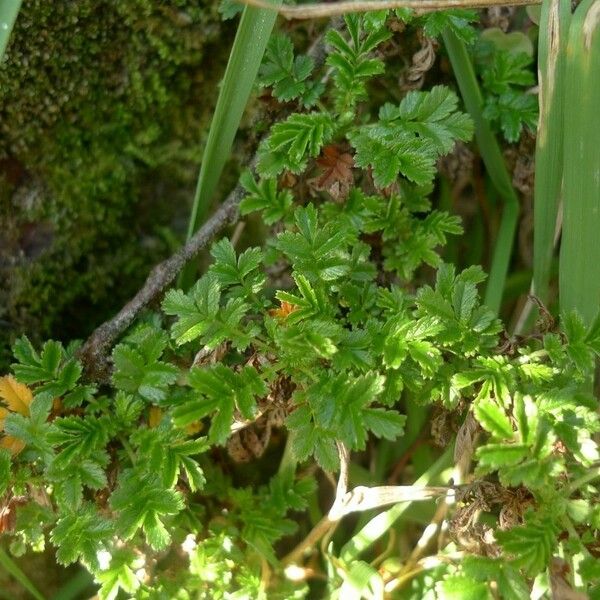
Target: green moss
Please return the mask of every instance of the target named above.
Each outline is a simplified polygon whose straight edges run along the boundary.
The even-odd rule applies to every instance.
[[[215,99],[214,88],[229,45],[218,38],[223,34],[215,3],[192,0],[105,0],[24,0],[0,75],[0,279],[9,283],[0,287],[0,346],[5,349],[15,336],[23,331],[35,338],[83,336],[118,307],[142,284],[150,265],[169,252],[167,236],[160,234],[165,227],[183,231],[199,157],[202,130]]]

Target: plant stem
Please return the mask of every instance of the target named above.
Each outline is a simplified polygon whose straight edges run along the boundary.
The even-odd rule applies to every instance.
[[[297,464],[297,460],[294,455],[292,449],[293,444],[293,440],[295,433],[289,430],[283,454],[280,463],[278,472],[281,474],[292,471],[295,471]]]
[[[441,565],[453,562],[460,562],[464,556],[464,552],[457,552],[450,554],[426,557],[420,561],[410,572],[404,573],[387,583],[385,587],[386,593],[390,593],[405,585],[405,584],[423,571],[435,568]]]
[[[336,522],[330,520],[326,514],[310,532],[290,553],[283,557],[281,561],[283,565],[294,563],[300,558],[305,551],[316,546],[317,542],[334,526]]]
[[[137,462],[135,454],[131,446],[126,438],[122,435],[121,434],[118,438],[122,445],[131,462],[131,463],[133,467]]]
[[[37,600],[45,600],[44,596],[40,593],[27,576],[12,559],[4,549],[0,547],[0,565],[24,588]]]
[[[519,207],[518,199],[496,138],[483,114],[483,99],[470,58],[465,45],[453,32],[446,30],[442,35],[464,103],[475,124],[475,137],[488,174],[504,205],[502,218],[495,245],[485,297],[485,302],[494,312],[499,313],[517,226]]]
[[[574,481],[568,486],[567,490],[569,495],[570,495],[575,491],[597,478],[600,477],[600,467],[596,467],[588,472],[584,475]]]

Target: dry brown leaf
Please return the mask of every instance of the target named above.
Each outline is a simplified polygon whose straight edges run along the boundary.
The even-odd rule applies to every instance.
[[[203,425],[202,421],[198,421],[191,423],[185,427],[185,431],[187,435],[191,437],[199,433],[203,430]]]
[[[20,414],[24,416],[29,416],[30,406],[33,399],[33,395],[29,387],[19,382],[12,375],[8,375],[0,378],[0,398],[7,408],[0,407],[0,431],[4,430],[4,422],[6,418],[11,412]],[[22,451],[26,444],[20,440],[9,435],[5,435],[0,440],[0,447],[7,449],[14,455]]]
[[[163,415],[163,411],[159,407],[155,406],[151,406],[149,410],[148,420],[148,424],[149,428],[154,428],[158,427],[162,419]]]
[[[20,453],[25,447],[25,443],[21,440],[9,435],[6,435],[0,439],[0,447],[1,447],[7,450],[13,455]]]
[[[204,347],[199,350],[195,356],[192,366],[196,366],[213,365],[223,360],[229,350],[230,346],[230,342],[223,342],[213,349],[209,349],[208,347]]]
[[[353,183],[353,175],[352,170],[354,163],[352,155],[346,152],[341,152],[339,148],[335,145],[324,146],[321,156],[316,159],[316,163],[324,170],[321,175],[311,180],[311,183],[316,190],[328,192],[334,200],[345,200]]]
[[[231,459],[238,463],[245,463],[250,461],[255,458],[260,458],[264,453],[269,443],[271,435],[271,424],[266,418],[262,417],[247,427],[236,432],[230,437],[227,443],[227,450]]]
[[[465,420],[461,426],[457,434],[454,455],[454,462],[463,479],[468,472],[475,447],[475,442],[479,428],[480,427],[470,411]]]
[[[14,496],[8,492],[4,498],[0,498],[0,533],[11,533],[14,529],[16,522],[16,508],[26,504],[28,499],[24,496]]]
[[[421,36],[421,48],[412,56],[412,64],[405,76],[405,80],[401,87],[405,90],[411,90],[420,89],[423,85],[427,73],[434,65],[436,58],[436,49],[437,45],[436,41],[425,36]]]
[[[284,171],[280,178],[279,183],[282,188],[291,189],[295,187],[298,182],[298,177],[294,174],[289,171]]]
[[[436,446],[443,448],[447,447],[450,443],[456,432],[455,416],[452,412],[441,407],[436,406],[431,419],[431,437]]]
[[[551,594],[552,600],[587,600],[590,596],[580,591],[574,590],[568,580],[570,569],[569,565],[561,558],[553,557],[550,569]]]
[[[15,412],[25,416],[29,415],[29,407],[32,401],[33,395],[30,389],[25,385],[19,382],[11,375],[8,375],[0,378],[0,397],[10,412]]]

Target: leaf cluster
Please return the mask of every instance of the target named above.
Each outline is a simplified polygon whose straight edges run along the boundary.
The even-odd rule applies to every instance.
[[[518,48],[508,49],[496,46],[493,42],[482,38],[478,43],[475,53],[477,67],[481,75],[485,101],[484,116],[499,128],[508,142],[517,142],[524,127],[535,132],[538,118],[538,103],[537,96],[529,91],[537,83],[533,67],[533,56]]]
[[[600,519],[595,481],[600,463],[598,407],[589,380],[600,351],[600,318],[587,328],[577,314],[562,315],[561,323],[524,339],[509,339],[496,315],[481,302],[480,289],[486,274],[476,265],[460,271],[443,260],[447,237],[462,232],[459,218],[432,206],[437,160],[473,134],[473,126],[449,86],[412,91],[372,112],[368,103],[369,87],[386,69],[377,51],[390,37],[389,12],[346,16],[344,30],[328,32],[327,77],[307,57],[295,56],[289,37],[274,36],[261,71],[260,84],[286,105],[287,115],[274,125],[260,148],[257,173],[244,172],[242,214],[259,213],[271,229],[264,247],[238,248],[226,238],[212,244],[210,267],[191,289],[169,289],[156,313],[135,324],[113,349],[111,384],[100,387],[84,381],[74,346],[47,341],[38,352],[25,337],[15,342],[13,374],[1,387],[0,509],[10,513],[19,497],[15,522],[2,521],[17,553],[51,543],[61,564],[82,563],[92,572],[104,600],[125,594],[142,598],[302,598],[315,591],[301,578],[316,569],[329,594],[375,597],[401,570],[373,552],[376,540],[389,531],[411,542],[405,522],[392,529],[400,517],[420,523],[426,511],[399,513],[398,503],[355,534],[340,530],[309,568],[286,569],[280,558],[309,535],[309,525],[329,524],[322,504],[331,500],[329,484],[345,453],[351,453],[350,486],[376,487],[398,477],[409,487],[435,461],[426,424],[458,433],[455,460],[469,484],[455,489],[457,502],[447,508],[451,542],[426,558],[430,571],[410,570],[413,597],[466,598],[522,598],[554,581],[591,590],[600,582],[600,564],[595,556]],[[523,58],[493,56],[483,82],[496,98],[530,84]],[[432,38],[449,26],[465,40],[472,40],[471,12],[451,11],[412,19]],[[319,186],[320,167],[343,156],[344,169],[330,169],[345,180]],[[570,561],[573,581],[556,568],[558,557]]]
[[[258,74],[258,84],[262,87],[271,87],[273,96],[282,102],[288,102],[297,99],[304,107],[310,107],[316,104],[324,88],[323,83],[308,80],[314,68],[314,61],[311,57],[304,55],[294,56],[293,44],[289,37],[283,34],[275,33],[268,42],[264,58]]]

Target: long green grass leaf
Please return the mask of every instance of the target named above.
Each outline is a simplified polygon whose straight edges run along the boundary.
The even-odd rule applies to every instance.
[[[263,57],[265,49],[277,16],[277,11],[246,6],[242,15],[221,86],[204,151],[188,228],[187,239],[191,237],[202,223],[225,165],[230,156],[231,148]],[[187,267],[182,277],[182,286],[187,287],[193,282],[194,270]],[[279,7],[281,0],[273,0],[273,7]]]
[[[563,123],[566,53],[570,15],[570,0],[544,0],[540,22],[538,54],[540,116],[537,134],[535,159],[534,224],[533,292],[542,302],[547,303],[555,234],[563,174]]]
[[[31,596],[37,600],[44,600],[44,596],[40,593],[24,572],[18,566],[3,548],[0,548],[0,566],[26,590],[31,594]]]
[[[563,199],[563,227],[560,258],[559,285],[561,311],[566,312],[577,310],[588,325],[592,322],[600,306],[600,159],[598,111],[600,107],[600,3],[596,0],[585,0],[577,7],[571,22],[567,53],[564,126],[564,176]]]
[[[21,0],[2,0],[0,3],[0,61],[2,61],[7,46],[9,41],[12,30],[21,6]]]
[[[497,192],[504,204],[502,218],[495,245],[485,297],[486,304],[498,314],[500,308],[517,226],[519,207],[518,199],[496,138],[483,114],[483,99],[466,46],[452,31],[446,30],[442,35],[464,103],[475,124],[475,135],[478,147],[488,174]]]
[[[85,593],[87,591],[94,588],[94,584],[93,577],[86,571],[82,569],[72,577],[66,581],[51,599],[52,600],[77,600],[78,598],[87,597]]]

